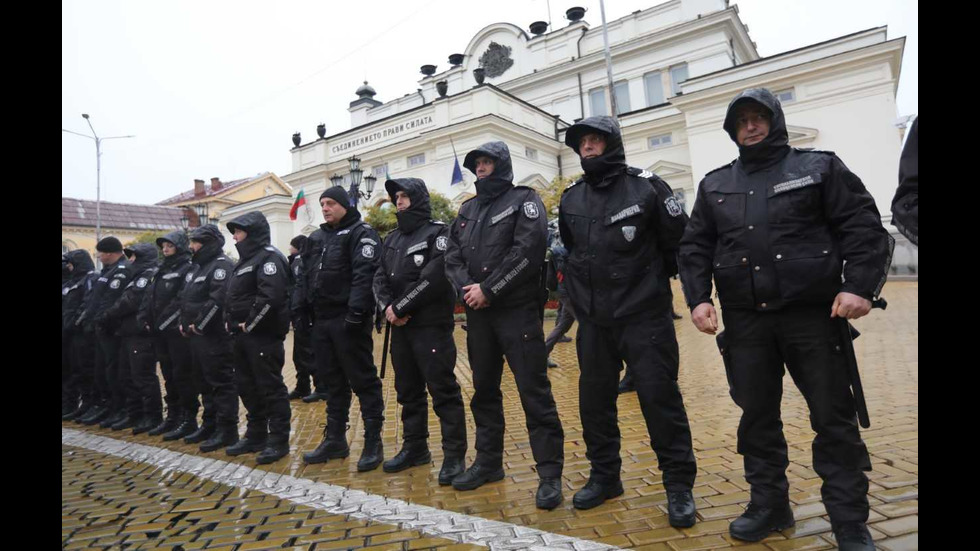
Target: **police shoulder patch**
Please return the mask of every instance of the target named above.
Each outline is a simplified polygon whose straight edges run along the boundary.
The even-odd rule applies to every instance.
[[[118,279],[114,279],[109,283],[110,288],[114,289],[118,289],[120,286],[120,280]]]
[[[147,285],[148,281],[146,277],[140,277],[136,282],[136,286],[139,288],[143,288]]]
[[[370,259],[374,257],[374,246],[369,244],[365,244],[362,248],[361,252],[363,257]]]
[[[671,217],[675,217],[680,216],[683,212],[683,210],[679,203],[673,195],[664,200],[665,207],[668,213]]]
[[[435,243],[437,250],[446,251],[448,247],[448,238],[445,236],[438,236]]]
[[[223,268],[219,268],[214,271],[213,276],[214,279],[219,281],[225,279],[227,275],[226,270],[222,269]]]
[[[271,262],[266,262],[263,266],[263,273],[266,275],[273,275],[277,273],[277,268],[275,263],[270,261]]]
[[[192,272],[188,272],[185,276],[185,281],[188,282],[192,281],[193,277],[193,273]]]
[[[539,210],[537,204],[531,201],[523,203],[523,210],[526,217],[530,219],[536,219],[540,216]]]

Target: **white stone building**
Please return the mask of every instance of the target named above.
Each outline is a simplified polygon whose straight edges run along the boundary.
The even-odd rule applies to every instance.
[[[917,269],[917,253],[890,225],[890,203],[896,187],[905,118],[899,119],[895,102],[905,38],[888,39],[885,26],[862,31],[762,59],[734,7],[724,0],[672,0],[608,23],[614,87],[629,165],[655,171],[671,185],[690,212],[696,186],[705,173],[734,159],[738,150],[721,127],[728,101],[742,89],[763,86],[777,93],[783,104],[792,146],[834,150],[863,181],[874,197],[885,224],[898,238],[895,263],[905,273]],[[365,175],[373,173],[379,181],[367,204],[387,201],[383,186],[386,171],[393,177],[417,177],[458,204],[475,193],[472,174],[464,170],[464,183],[450,187],[454,161],[485,141],[503,140],[511,150],[516,182],[539,187],[557,175],[571,176],[581,172],[577,155],[563,144],[564,130],[579,118],[610,112],[601,26],[574,19],[566,26],[535,36],[510,23],[491,23],[470,40],[456,66],[418,80],[418,91],[383,103],[374,99],[375,91],[365,82],[350,105],[351,129],[299,145],[291,150],[293,172],[282,177],[295,191],[303,188],[313,211],[312,225],[305,216],[294,223],[278,215],[276,224],[288,224],[275,234],[309,233],[321,220],[315,202],[333,175],[348,175],[348,157],[359,157]],[[485,65],[486,82],[478,85],[474,70]]]

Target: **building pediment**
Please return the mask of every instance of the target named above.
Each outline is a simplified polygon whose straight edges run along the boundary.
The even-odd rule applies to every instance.
[[[819,132],[817,129],[799,126],[787,125],[788,138],[790,146],[798,146],[809,143],[814,141]]]
[[[527,186],[539,190],[543,190],[550,184],[550,180],[539,173],[535,173],[528,176],[517,182],[517,185]]]
[[[691,175],[691,166],[683,164],[662,160],[654,163],[646,169],[662,178],[685,175]]]

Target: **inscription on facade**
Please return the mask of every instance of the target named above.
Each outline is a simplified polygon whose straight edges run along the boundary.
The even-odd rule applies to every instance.
[[[409,131],[433,124],[433,119],[431,115],[427,115],[405,122],[394,124],[390,126],[350,140],[332,146],[331,153],[340,153],[361,145],[368,144],[378,141]]]

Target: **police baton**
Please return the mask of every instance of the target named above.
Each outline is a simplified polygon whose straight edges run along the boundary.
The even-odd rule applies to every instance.
[[[870,421],[859,373],[853,344],[853,340],[860,336],[858,330],[851,325],[846,318],[840,318],[839,326],[841,342],[844,347],[844,353],[853,396],[860,426],[865,429],[870,428]],[[879,308],[883,310],[887,309],[887,301],[883,298],[879,298],[872,301],[872,308]]]
[[[383,341],[383,345],[380,376],[381,379],[384,379],[385,375],[387,358],[390,339],[391,322],[387,321],[385,323],[385,332]]]

